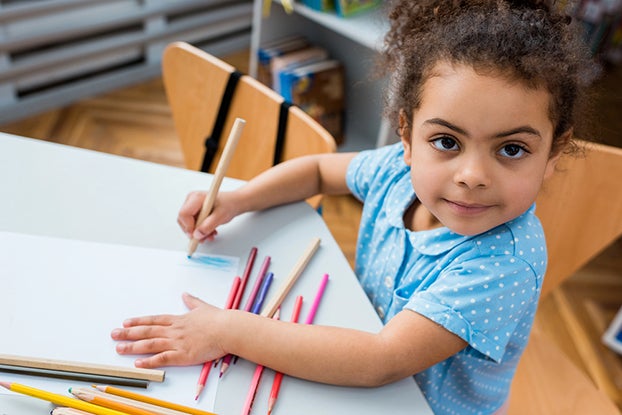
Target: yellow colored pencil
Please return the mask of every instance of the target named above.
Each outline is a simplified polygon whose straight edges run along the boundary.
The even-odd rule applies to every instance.
[[[215,415],[214,413],[166,401],[155,398],[112,386],[105,386],[93,385],[97,390],[111,394],[158,406],[194,415]]]
[[[39,389],[21,384],[8,382],[0,381],[0,386],[12,391],[47,401],[54,404],[82,410],[94,415],[128,415],[126,413],[96,405],[77,399]]]
[[[70,388],[68,391],[81,400],[92,403],[92,404],[116,410],[121,411],[129,415],[158,415],[153,412],[125,403],[117,401],[112,399],[108,399],[104,396],[82,390]]]

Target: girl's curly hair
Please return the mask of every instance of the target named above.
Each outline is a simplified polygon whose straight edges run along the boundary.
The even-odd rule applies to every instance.
[[[383,69],[392,76],[387,102],[387,115],[395,122],[401,109],[411,121],[415,109],[420,105],[422,88],[435,64],[441,60],[456,64],[468,65],[481,74],[489,74],[520,82],[531,88],[545,87],[551,94],[550,117],[554,125],[553,154],[566,146],[558,140],[575,125],[578,107],[587,74],[593,66],[579,29],[566,15],[544,0],[524,1],[475,0],[395,0],[389,6],[390,29],[385,38]]]

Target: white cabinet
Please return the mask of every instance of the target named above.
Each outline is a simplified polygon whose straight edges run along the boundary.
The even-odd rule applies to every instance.
[[[48,0],[41,1],[23,0],[0,1],[0,123],[26,117],[38,112],[65,105],[77,100],[150,79],[159,75],[162,50],[168,42],[179,40],[185,40],[217,56],[247,47],[250,39],[253,4],[251,0]]]
[[[262,17],[263,0],[254,0],[252,37],[251,44],[250,73],[255,77],[257,73],[257,49],[261,43],[295,34],[306,36],[311,42],[327,49],[332,56],[344,63],[346,79],[345,143],[339,147],[340,151],[360,150],[387,144],[392,130],[382,116],[383,106],[383,92],[387,81],[374,76],[375,62],[378,52],[382,48],[383,37],[388,25],[380,9],[343,19],[330,13],[317,12],[299,3],[295,3],[294,12],[288,15],[279,3],[272,4],[269,17]]]

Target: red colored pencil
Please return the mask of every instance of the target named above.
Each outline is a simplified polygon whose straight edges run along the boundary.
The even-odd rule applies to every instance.
[[[274,378],[272,387],[269,398],[268,407],[268,415],[270,415],[278,396],[283,375],[281,372],[276,372]],[[296,323],[298,320],[302,306],[302,296],[297,296],[294,307],[290,321]]]
[[[241,284],[236,295],[234,302],[231,308],[234,309],[239,309],[243,295],[251,273],[252,269],[257,253],[257,248],[253,247],[250,252],[242,278]],[[222,360],[220,372],[220,378],[225,373],[229,366],[234,355],[228,354]]]
[[[252,247],[248,257],[245,269],[242,275],[242,280],[231,309],[238,309],[240,305],[252,268],[256,257],[257,251],[257,247]]]
[[[198,380],[196,393],[195,400],[199,400],[198,399],[201,393],[204,388],[210,371],[214,361],[210,361],[204,363]],[[241,282],[241,278],[237,275],[233,280],[233,281],[228,297],[225,304],[225,309],[229,309],[231,308],[240,286]]]
[[[264,368],[264,365],[257,364],[251,383],[249,387],[243,408],[240,415],[249,415],[251,410]],[[298,296],[296,299],[296,303],[295,307],[301,308],[302,302],[302,296]],[[279,310],[277,310],[273,317],[274,321],[279,319]]]

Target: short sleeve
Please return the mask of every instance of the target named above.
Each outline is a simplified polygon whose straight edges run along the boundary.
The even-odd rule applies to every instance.
[[[480,258],[453,265],[444,270],[436,281],[424,291],[415,293],[405,307],[427,317],[463,339],[474,349],[497,362],[501,361],[508,342],[525,313],[531,309],[531,304],[538,298],[538,291],[536,273],[528,263],[512,255],[505,255],[496,257]]]
[[[346,182],[350,190],[355,197],[361,201],[365,201],[374,181],[382,170],[387,170],[387,167],[395,164],[397,160],[402,160],[399,156],[402,147],[399,143],[375,149],[363,151],[359,153],[350,161],[346,175]]]

